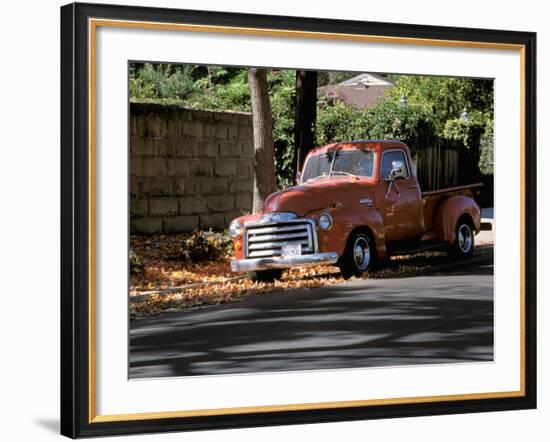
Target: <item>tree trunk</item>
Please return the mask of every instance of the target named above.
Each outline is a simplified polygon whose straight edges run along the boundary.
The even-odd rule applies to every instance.
[[[249,68],[248,76],[251,98],[253,125],[254,151],[255,160],[254,177],[253,202],[253,213],[259,213],[263,208],[265,199],[276,190],[275,172],[274,163],[274,150],[271,107],[268,92],[266,69]]]
[[[294,165],[296,178],[301,170],[306,157],[310,150],[315,147],[315,132],[316,120],[317,98],[317,83],[318,75],[317,71],[310,71],[296,70],[296,90],[295,113],[295,132],[294,130],[295,146]]]

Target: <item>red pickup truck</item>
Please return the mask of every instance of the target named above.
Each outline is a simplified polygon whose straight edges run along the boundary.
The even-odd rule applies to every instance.
[[[344,277],[359,276],[367,272],[376,262],[393,254],[405,254],[445,247],[460,256],[467,257],[473,254],[475,236],[480,230],[480,210],[473,197],[482,184],[475,184],[422,193],[413,169],[409,148],[403,142],[370,140],[332,144],[314,149],[307,156],[298,185],[272,194],[266,199],[262,213],[241,216],[230,223],[230,230],[234,244],[235,257],[231,262],[232,271],[247,271],[252,280],[271,281],[280,277],[284,269],[292,267],[331,264],[339,266]]]

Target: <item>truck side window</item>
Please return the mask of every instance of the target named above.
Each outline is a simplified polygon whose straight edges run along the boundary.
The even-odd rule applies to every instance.
[[[403,152],[399,150],[391,151],[384,152],[382,158],[381,163],[380,178],[386,180],[390,179],[390,175],[392,168],[392,163],[395,161],[402,161],[405,166],[405,175],[408,179],[409,176],[408,165]]]

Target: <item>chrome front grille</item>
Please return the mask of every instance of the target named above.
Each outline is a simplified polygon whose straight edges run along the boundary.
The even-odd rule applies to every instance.
[[[266,224],[253,225],[245,227],[246,233],[245,254],[246,258],[254,258],[280,256],[282,252],[282,247],[286,245],[292,245],[301,244],[301,254],[313,254],[316,250],[316,242],[314,224],[313,220],[296,219],[297,220]]]

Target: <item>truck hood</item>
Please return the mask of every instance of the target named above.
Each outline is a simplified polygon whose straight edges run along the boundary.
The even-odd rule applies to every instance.
[[[346,177],[339,177],[323,178],[311,183],[307,183],[296,186],[271,194],[266,200],[264,207],[263,214],[274,212],[293,212],[300,216],[305,216],[312,212],[342,205],[350,205],[358,203],[356,178],[344,176]]]

